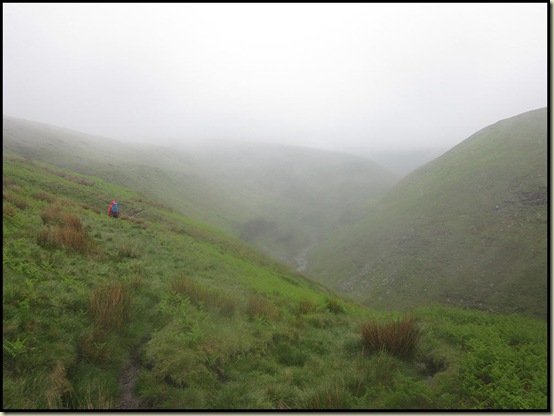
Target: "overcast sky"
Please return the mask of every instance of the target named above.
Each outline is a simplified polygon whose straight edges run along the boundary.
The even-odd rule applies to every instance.
[[[228,139],[291,144],[332,149],[351,147],[389,148],[452,147],[478,130],[501,119],[547,105],[547,25],[548,3],[481,4],[477,3],[414,4],[364,3],[166,4],[143,3],[131,4],[17,4],[3,3],[3,113],[117,139],[143,141]]]

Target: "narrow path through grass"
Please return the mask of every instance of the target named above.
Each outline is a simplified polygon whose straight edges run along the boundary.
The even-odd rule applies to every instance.
[[[121,396],[117,405],[117,409],[146,409],[146,403],[137,397],[135,390],[135,386],[140,368],[140,359],[138,349],[135,349],[128,364],[124,369],[121,375],[119,382],[121,392]]]

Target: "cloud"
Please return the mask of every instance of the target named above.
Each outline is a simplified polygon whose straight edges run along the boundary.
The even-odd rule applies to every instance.
[[[138,3],[134,4],[3,4],[3,113],[117,138],[148,140],[228,139],[257,140],[331,148],[350,146],[410,147],[454,145],[482,127],[503,118],[546,105],[547,31],[548,5],[539,3],[489,4],[456,3],[424,4],[291,4],[287,3],[235,4]]]

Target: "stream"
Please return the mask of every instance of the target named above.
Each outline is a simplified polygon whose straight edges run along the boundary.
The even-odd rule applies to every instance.
[[[304,272],[308,267],[309,263],[308,256],[309,252],[318,244],[318,239],[316,235],[312,233],[311,238],[311,242],[308,246],[301,250],[301,252],[295,257],[295,261],[297,265],[296,271],[300,272]]]

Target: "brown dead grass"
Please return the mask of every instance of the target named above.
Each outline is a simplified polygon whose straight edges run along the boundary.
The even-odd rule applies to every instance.
[[[57,201],[57,197],[47,192],[43,191],[40,191],[36,193],[35,192],[34,197],[37,199],[42,201],[46,201],[50,203],[53,203]]]
[[[58,360],[48,378],[48,387],[45,393],[49,409],[59,409],[62,404],[61,396],[64,394],[72,391],[72,387],[66,375],[66,367]]]
[[[118,329],[122,329],[127,321],[129,315],[131,298],[129,294],[120,282],[111,282],[92,291],[90,295],[88,308],[90,316],[98,329],[108,331]]]
[[[29,208],[29,204],[26,202],[10,193],[3,192],[3,199],[8,202],[20,209],[23,210]]]
[[[50,204],[43,209],[40,216],[45,226],[38,232],[37,239],[38,244],[48,248],[60,248],[64,247],[72,249],[84,254],[91,253],[93,248],[92,240],[86,231],[79,217],[73,214],[64,211],[57,205]]]
[[[412,316],[404,316],[404,317],[383,322],[372,320],[363,323],[361,327],[362,343],[368,349],[370,353],[384,351],[400,358],[411,358],[417,351],[419,341],[421,337],[421,330],[417,324],[416,319]]]
[[[262,296],[258,295],[250,295],[248,300],[246,312],[250,318],[259,318],[271,320],[275,320],[279,319],[280,315],[280,311],[278,307]]]
[[[9,204],[4,203],[3,206],[3,215],[5,215],[11,217],[15,216],[16,213],[14,208]]]
[[[93,186],[95,182],[78,177],[70,175],[67,173],[60,171],[54,170],[49,168],[43,167],[42,169],[47,172],[73,182],[79,184],[87,186]]]

